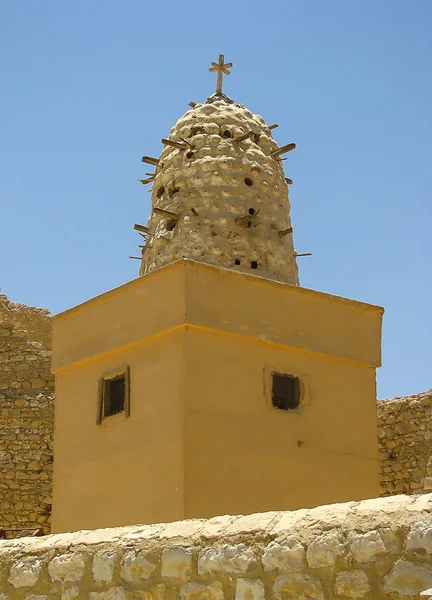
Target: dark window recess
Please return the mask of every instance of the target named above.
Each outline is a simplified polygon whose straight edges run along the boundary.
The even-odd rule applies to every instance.
[[[273,406],[281,410],[294,410],[299,406],[301,393],[300,388],[300,379],[294,376],[285,374],[273,373],[272,378],[272,402]]]
[[[169,219],[166,223],[166,229],[169,231],[173,231],[176,226],[177,222],[177,219]]]
[[[240,265],[241,263],[240,259],[235,259],[234,263],[236,264],[234,265]]]
[[[107,417],[116,414],[125,410],[126,390],[126,384],[124,375],[116,378],[105,380],[104,383],[105,388],[104,393],[104,417]]]
[[[251,268],[253,269],[257,269],[258,265],[259,264],[255,261],[251,261]]]

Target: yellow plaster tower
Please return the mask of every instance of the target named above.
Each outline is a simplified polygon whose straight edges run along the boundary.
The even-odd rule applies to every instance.
[[[213,66],[218,72],[218,91],[203,104],[196,104],[173,127],[159,158],[142,158],[157,168],[147,181],[152,184],[152,208],[147,226],[135,226],[146,238],[139,278],[53,317],[53,371],[56,377],[55,448],[52,531],[177,520],[185,518],[291,509],[379,496],[375,371],[380,364],[382,308],[299,287],[286,183],[280,159],[294,144],[279,148],[272,136],[272,126],[222,94],[221,77],[231,67],[221,58]]]

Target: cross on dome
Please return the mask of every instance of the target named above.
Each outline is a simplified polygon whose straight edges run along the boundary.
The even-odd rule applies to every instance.
[[[219,57],[219,63],[212,62],[212,68],[209,69],[210,72],[218,72],[217,81],[216,93],[222,93],[222,82],[223,74],[229,75],[230,73],[229,68],[232,68],[232,63],[224,63],[224,56],[222,53]]]

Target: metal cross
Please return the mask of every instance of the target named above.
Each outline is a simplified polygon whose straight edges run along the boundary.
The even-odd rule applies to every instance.
[[[223,73],[229,76],[230,72],[228,69],[232,67],[232,63],[224,63],[224,56],[222,53],[219,57],[219,63],[212,62],[212,68],[209,69],[210,72],[218,72],[217,83],[216,93],[222,93],[222,81]]]

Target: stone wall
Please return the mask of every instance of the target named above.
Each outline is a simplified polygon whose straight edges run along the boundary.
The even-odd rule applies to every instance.
[[[416,493],[432,490],[432,389],[430,391],[411,396],[378,401],[378,428],[382,495],[406,493]]]
[[[51,322],[49,312],[9,301],[5,295],[0,295],[0,528],[10,530],[6,533],[11,537],[22,529],[40,527],[48,532],[51,506],[54,379],[50,372]]]
[[[432,494],[417,496],[401,496],[325,506],[314,509],[285,512],[275,512],[235,517],[227,516],[157,525],[128,527],[52,535],[41,538],[25,538],[0,542],[0,600],[71,600],[75,598],[93,600],[261,600],[275,598],[279,600],[413,599],[432,585]]]

